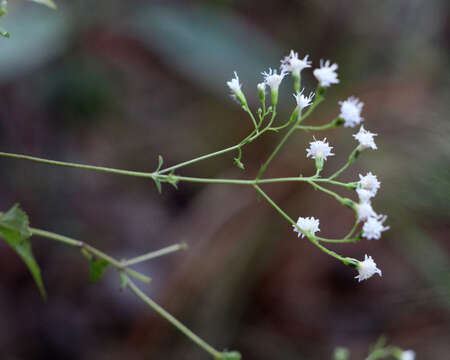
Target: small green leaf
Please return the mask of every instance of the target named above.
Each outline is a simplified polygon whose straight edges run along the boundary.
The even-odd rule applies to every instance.
[[[7,31],[0,27],[0,36],[2,36],[6,38],[10,38],[10,34]]]
[[[102,259],[98,259],[92,258],[90,261],[90,272],[89,281],[91,282],[95,282],[99,280],[103,277],[104,273],[110,264],[107,260]]]
[[[163,158],[160,154],[158,157],[158,166],[156,172],[158,172],[161,168],[163,164]]]
[[[162,192],[161,182],[156,178],[152,179],[155,181],[155,184],[159,193],[161,194]]]
[[[13,248],[26,264],[32,275],[44,301],[47,297],[41,274],[40,269],[33,255],[31,244],[28,239],[32,235],[30,230],[28,217],[25,212],[20,209],[17,203],[13,207],[0,217],[0,237],[4,239],[12,249]]]
[[[49,7],[53,9],[56,9],[57,7],[53,0],[29,0]]]

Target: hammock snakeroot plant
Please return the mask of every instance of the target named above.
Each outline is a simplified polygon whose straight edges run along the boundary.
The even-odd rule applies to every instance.
[[[378,214],[373,210],[371,201],[381,186],[375,175],[370,172],[365,175],[359,174],[359,180],[348,182],[337,181],[338,177],[367,149],[377,150],[373,134],[362,126],[354,136],[358,143],[342,167],[331,175],[321,176],[327,158],[335,155],[326,139],[318,140],[313,137],[305,156],[314,160],[316,172],[309,176],[298,176],[274,178],[265,178],[264,173],[293,133],[300,131],[317,133],[342,126],[353,128],[365,120],[361,116],[363,103],[353,96],[340,103],[340,114],[330,122],[322,125],[304,125],[303,123],[325,98],[326,88],[338,83],[337,64],[321,60],[320,67],[312,71],[318,82],[315,92],[308,93],[301,86],[301,72],[313,66],[307,54],[302,60],[293,50],[281,62],[280,72],[272,68],[262,73],[263,81],[256,86],[261,105],[255,113],[249,107],[237,73],[227,84],[233,97],[250,117],[252,128],[250,134],[237,144],[175,165],[164,167],[163,157],[159,154],[157,168],[152,172],[143,172],[45,159],[28,155],[0,152],[1,157],[26,160],[56,166],[152,179],[161,194],[163,184],[169,184],[175,187],[184,182],[211,184],[227,184],[252,187],[259,196],[293,227],[299,238],[307,240],[327,255],[358,272],[356,278],[359,282],[371,278],[374,274],[383,275],[372,257],[367,255],[361,261],[341,255],[327,248],[326,244],[351,243],[366,239],[380,239],[382,233],[390,228],[383,225],[387,216]],[[86,242],[30,226],[28,215],[16,204],[4,213],[0,213],[0,236],[23,260],[30,271],[43,298],[47,296],[39,267],[33,255],[29,238],[33,236],[43,237],[80,250],[81,254],[88,260],[90,268],[90,281],[99,281],[108,268],[114,268],[118,273],[121,291],[127,289],[163,317],[216,360],[237,360],[242,358],[238,351],[219,351],[202,339],[145,294],[135,282],[149,283],[152,278],[132,269],[134,265],[187,248],[186,244],[176,244],[129,259],[118,260]],[[343,238],[333,239],[318,236],[320,220],[313,217],[299,216],[297,223],[262,189],[266,183],[300,182],[310,184],[314,189],[329,195],[343,206],[354,212],[355,218],[352,228]],[[255,177],[248,179],[231,179],[190,177],[179,175],[181,169],[192,164],[232,152],[238,153],[234,160],[236,166],[244,170],[242,159],[244,147],[267,133],[285,131],[278,144],[264,162]],[[288,75],[292,76],[295,105],[289,118],[282,123],[277,122],[278,88]],[[412,350],[402,351],[397,348],[389,348],[389,355],[401,360],[413,360],[415,355]],[[327,185],[353,190],[358,201],[344,197],[329,189]],[[0,3],[0,17],[6,13],[6,0]],[[31,0],[54,7],[53,1]],[[270,106],[265,96],[268,88],[270,93]],[[373,355],[366,358],[373,360],[384,356]],[[3,30],[0,35],[10,36]]]

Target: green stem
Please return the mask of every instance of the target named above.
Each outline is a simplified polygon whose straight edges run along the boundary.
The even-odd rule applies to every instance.
[[[249,115],[254,125],[256,131],[258,134],[258,125],[255,118],[253,114],[247,105],[246,107],[245,105],[244,109]]]
[[[128,266],[137,264],[143,262],[174,252],[187,249],[187,244],[185,243],[181,243],[179,244],[175,244],[156,251],[150,252],[146,254],[133,258],[129,260],[123,261],[120,263],[124,266]]]
[[[330,122],[330,123],[319,126],[300,126],[302,125],[297,126],[297,129],[308,131],[319,131],[326,130],[338,127],[339,126],[343,123],[339,117]]]
[[[30,228],[32,235],[40,236],[49,239],[53,240],[72,246],[80,248],[85,249],[93,255],[99,258],[107,261],[113,266],[119,270],[123,271],[129,275],[139,280],[148,283],[152,279],[145,275],[131,269],[117,260],[108,255],[92,246],[83,242],[61,235],[51,232],[39,229],[34,228]]]
[[[337,171],[327,179],[330,180],[331,180],[337,177],[343,172],[354,162],[356,158],[356,154],[358,153],[359,149],[357,146],[351,153],[347,162],[342,168]]]
[[[314,188],[319,190],[323,192],[328,194],[333,197],[343,205],[348,207],[349,205],[352,207],[353,207],[352,203],[354,203],[349,199],[347,199],[340,196],[336,193],[319,185],[313,181],[309,180],[307,182],[311,184]]]
[[[111,168],[96,166],[67,162],[58,161],[45,159],[26,155],[9,153],[4,152],[0,152],[0,156],[12,158],[28,160],[47,164],[52,165],[70,167],[82,169],[87,170],[91,170],[111,173],[130,176],[151,178],[153,177],[153,173],[123,170]]]
[[[226,184],[249,185],[269,183],[286,182],[311,182],[324,182],[348,188],[353,188],[355,183],[345,183],[323,178],[317,179],[310,177],[294,177],[274,178],[257,180],[253,179],[246,180],[244,179],[213,179],[209,178],[187,177],[175,175],[162,175],[161,171],[157,173],[150,173],[117,169],[66,162],[50,160],[26,155],[8,153],[0,152],[0,156],[28,160],[53,165],[69,167],[105,172],[122,175],[143,177],[148,178],[156,178],[162,181],[170,179],[174,179],[177,181],[181,181],[199,183]]]
[[[323,242],[334,243],[349,243],[356,242],[360,240],[360,238],[359,234],[352,238],[350,238],[360,223],[356,220],[351,230],[350,231],[344,238],[340,239],[330,239],[319,237],[316,236],[316,239]]]
[[[303,232],[303,230],[299,228],[295,221],[276,204],[258,185],[254,185],[255,190],[266,199],[266,201],[274,207],[287,221],[293,225],[300,231],[315,245],[323,251],[329,255],[343,262],[344,262],[345,258],[321,245],[315,238],[315,236],[311,236]]]
[[[297,128],[303,120],[307,118],[313,111],[318,104],[323,100],[323,96],[317,96],[314,103],[310,106],[307,112],[302,116],[300,112],[295,123],[289,130],[285,135],[280,142],[266,161],[261,167],[257,176],[257,179],[260,179],[266,170],[268,166],[283,146],[288,139]],[[297,111],[301,111],[300,109]]]
[[[135,295],[179,330],[190,339],[204,350],[210,354],[215,358],[219,359],[222,357],[222,353],[217,350],[210,345],[194,333],[177,319],[150,298],[137,287],[132,280],[127,277],[127,285]]]

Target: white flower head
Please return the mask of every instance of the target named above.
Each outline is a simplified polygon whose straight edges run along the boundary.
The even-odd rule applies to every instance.
[[[400,357],[400,360],[415,360],[415,352],[412,350],[405,350],[407,351],[403,351]]]
[[[303,69],[311,67],[311,61],[308,61],[308,59],[309,55],[306,55],[303,59],[299,59],[298,55],[299,54],[293,51],[295,50],[291,50],[290,54],[283,59],[281,61],[281,65],[280,67],[282,71],[291,73],[295,76],[299,76],[301,72]]]
[[[363,226],[363,231],[362,236],[369,240],[373,239],[377,239],[377,240],[381,238],[381,233],[384,231],[389,230],[390,226],[384,226],[383,224],[387,217],[382,215],[378,215],[373,217],[369,217]]]
[[[339,102],[340,106],[340,113],[339,117],[345,120],[344,127],[354,127],[360,124],[364,120],[361,116],[361,113],[364,103],[359,101],[359,99],[353,96],[347,99],[347,100]]]
[[[359,175],[360,181],[359,180],[357,187],[358,191],[359,189],[369,191],[371,195],[371,197],[375,196],[377,192],[380,187],[380,182],[378,181],[377,176],[369,172],[364,176],[363,177],[360,173]]]
[[[227,84],[230,89],[234,94],[241,91],[241,84],[239,83],[239,79],[237,74],[235,70],[234,75],[235,77],[231,80],[227,82]]]
[[[367,221],[369,218],[373,217],[377,217],[377,215],[373,209],[371,205],[370,201],[364,201],[356,205],[356,206],[358,217],[358,221]]]
[[[300,109],[301,110],[306,107],[310,105],[315,94],[312,92],[307,96],[303,95],[305,89],[302,89],[301,91],[294,94],[293,95],[296,100],[297,104],[297,105]]]
[[[333,147],[329,146],[328,142],[326,142],[326,138],[323,139],[325,140],[316,140],[314,137],[314,141],[310,142],[310,146],[307,150],[307,158],[311,157],[313,159],[320,158],[324,158],[322,159],[326,160],[328,156],[334,156],[335,154],[331,152],[331,151]]]
[[[338,80],[336,70],[338,69],[338,65],[336,63],[332,64],[331,65],[329,60],[328,60],[324,62],[322,58],[320,61],[320,68],[315,69],[313,72],[314,75],[319,82],[320,86],[324,87],[328,87],[332,84],[336,84],[339,83],[339,78]]]
[[[370,200],[373,196],[372,192],[371,192],[368,190],[360,188],[357,188],[356,191],[358,195],[361,204],[362,203],[370,202]]]
[[[261,73],[264,77],[264,81],[266,85],[268,85],[271,89],[271,91],[273,91],[277,92],[280,84],[284,77],[285,77],[286,73],[285,71],[281,71],[280,75],[279,73],[278,75],[276,68],[275,70],[270,68],[269,67],[269,71]]]
[[[264,82],[260,82],[262,83],[258,83],[257,86],[257,90],[260,92],[265,93],[266,87],[266,83]]]
[[[298,237],[305,237],[304,233],[313,235],[317,232],[320,231],[319,226],[319,219],[315,219],[314,217],[310,217],[302,218],[304,217],[299,217],[297,222],[297,226],[293,225],[293,231],[298,233]],[[300,227],[301,231],[298,229]]]
[[[370,132],[371,131],[365,130],[363,126],[362,125],[358,133],[353,135],[354,138],[359,141],[360,145],[362,149],[371,148],[376,151],[377,147],[374,141],[374,136],[378,135]]]
[[[359,262],[357,266],[357,269],[359,273],[355,278],[357,278],[360,283],[363,280],[369,279],[371,277],[375,274],[382,276],[382,271],[377,268],[376,264],[370,255],[369,257],[366,253],[364,261]]]

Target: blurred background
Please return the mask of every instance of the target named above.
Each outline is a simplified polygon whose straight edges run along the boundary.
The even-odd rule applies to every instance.
[[[325,124],[339,113],[338,101],[356,94],[364,103],[365,128],[377,133],[378,151],[367,151],[341,178],[349,182],[371,170],[383,183],[373,205],[376,211],[387,214],[391,229],[381,239],[329,247],[344,255],[362,259],[366,253],[373,256],[384,275],[359,284],[354,278],[355,272],[330,258],[292,232],[291,226],[248,187],[180,183],[178,191],[166,184],[160,196],[151,180],[98,173],[1,158],[0,205],[2,212],[18,202],[30,216],[31,225],[83,240],[119,258],[131,257],[184,240],[191,248],[136,267],[154,279],[142,289],[216,348],[240,350],[244,359],[330,359],[335,346],[349,347],[353,359],[363,359],[369,347],[382,334],[399,347],[416,349],[418,359],[444,359],[450,353],[450,69],[450,3],[444,0],[350,1],[327,0],[245,1],[220,0],[210,1],[57,1],[57,12],[27,1],[9,1],[9,12],[0,22],[11,34],[11,39],[0,39],[0,150],[53,159],[143,171],[155,170],[159,153],[167,166],[236,144],[252,130],[251,120],[230,97],[225,83],[236,69],[252,108],[257,108],[256,83],[262,80],[260,72],[277,66],[291,48],[311,56],[315,67],[323,57],[339,64],[340,85],[329,88],[327,99],[309,120],[309,124]],[[0,357],[5,360],[72,359],[209,359],[208,355],[129,293],[119,292],[119,279],[111,269],[97,285],[88,283],[88,262],[75,250],[38,237],[31,239],[50,298],[43,303],[27,269],[6,244],[0,243]],[[342,237],[352,225],[352,213],[322,193],[315,192],[306,184],[282,184],[263,187],[295,220],[299,215],[320,218],[322,237]],[[313,135],[328,138],[337,155],[326,162],[325,174],[340,168],[355,145],[352,128],[318,133],[295,133],[266,176],[289,176],[314,173],[314,162],[305,158],[306,148]],[[270,134],[244,148],[245,172],[235,167],[232,153],[179,170],[181,176],[252,178],[281,135]],[[280,90],[279,123],[285,120],[295,106],[289,77]],[[316,87],[310,70],[303,73],[307,89]]]

